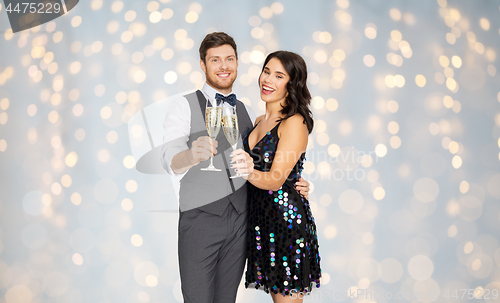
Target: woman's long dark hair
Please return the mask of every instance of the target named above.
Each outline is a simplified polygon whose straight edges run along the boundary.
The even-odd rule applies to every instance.
[[[309,108],[311,100],[311,96],[307,86],[307,67],[305,62],[301,56],[295,53],[287,51],[275,51],[277,52],[270,53],[265,60],[262,70],[263,73],[264,68],[271,59],[275,58],[279,60],[285,69],[290,78],[287,84],[288,95],[285,100],[285,104],[280,112],[286,116],[278,120],[279,121],[284,120],[298,113],[302,115],[307,126],[309,134],[311,133],[314,125],[312,114]]]

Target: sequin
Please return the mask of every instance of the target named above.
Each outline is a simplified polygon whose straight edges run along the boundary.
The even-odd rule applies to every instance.
[[[245,287],[251,286],[269,292],[288,294],[295,292],[309,293],[314,287],[319,287],[321,274],[319,248],[315,223],[308,200],[301,196],[293,187],[300,177],[305,159],[305,152],[299,159],[283,185],[276,191],[258,189],[249,183],[248,190],[249,198],[248,202],[249,210],[248,214],[247,247],[247,270],[245,274]],[[247,135],[243,140],[244,149],[254,158],[255,169],[262,171],[270,171],[277,148],[279,140],[277,133],[279,123],[255,145],[253,150],[249,151]]]

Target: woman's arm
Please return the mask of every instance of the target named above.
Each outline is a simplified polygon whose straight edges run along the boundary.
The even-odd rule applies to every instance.
[[[307,127],[303,122],[303,118],[299,113],[281,122],[279,129],[279,142],[270,171],[266,172],[262,172],[254,169],[246,179],[257,187],[266,190],[271,190],[276,191],[281,187],[302,154],[306,150],[308,138],[308,131]],[[250,156],[242,150],[238,150],[234,152],[233,161],[240,157],[242,159]]]

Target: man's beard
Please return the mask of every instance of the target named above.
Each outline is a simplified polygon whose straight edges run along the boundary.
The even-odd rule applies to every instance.
[[[206,74],[206,80],[209,85],[217,90],[222,90],[231,89],[233,84],[236,79],[237,73],[236,71],[231,71],[231,77],[233,77],[232,81],[231,81],[226,85],[227,84],[222,84],[217,81],[217,77],[216,75],[208,76],[208,74]],[[233,76],[234,74],[234,78]]]

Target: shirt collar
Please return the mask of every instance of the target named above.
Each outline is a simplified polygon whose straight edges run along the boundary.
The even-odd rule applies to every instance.
[[[206,98],[207,97],[211,103],[212,104],[216,104],[215,99],[216,92],[217,93],[226,96],[230,95],[232,92],[232,91],[228,94],[224,94],[218,91],[209,85],[205,82],[205,83],[201,90],[204,94]]]

